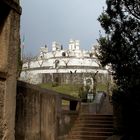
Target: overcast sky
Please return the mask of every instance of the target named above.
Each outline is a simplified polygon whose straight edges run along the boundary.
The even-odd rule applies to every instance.
[[[28,53],[36,54],[39,52],[39,48],[46,45],[50,48],[51,48],[51,43],[54,41],[60,42],[64,47],[65,49],[68,45],[69,38],[70,39],[80,40],[80,45],[81,49],[85,49],[89,50],[93,43],[96,43],[96,39],[100,38],[99,37],[99,29],[103,32],[101,28],[100,24],[97,20],[97,19],[103,10],[103,7],[105,7],[105,0],[21,0],[22,11],[21,22],[21,43],[24,35],[25,35],[25,52]]]

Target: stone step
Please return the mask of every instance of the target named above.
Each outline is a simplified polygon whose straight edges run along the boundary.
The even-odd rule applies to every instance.
[[[95,136],[110,136],[114,133],[112,132],[101,132],[89,131],[85,131],[81,130],[79,131],[73,131],[69,134],[72,136],[79,135],[83,135],[88,136],[86,135]]]
[[[101,118],[113,118],[112,115],[81,115],[78,117],[85,118],[83,117],[88,117]]]
[[[84,131],[97,132],[113,132],[113,129],[111,128],[97,128],[83,127],[82,129],[79,127],[75,128],[75,127],[70,130],[72,131]]]
[[[113,120],[113,117],[111,117],[103,116],[105,117],[101,116],[79,116],[81,117],[77,118],[77,120]]]
[[[76,136],[72,136],[66,139],[69,140],[105,140],[109,137],[107,136],[92,136],[88,135],[90,136],[86,135],[88,136],[82,135],[74,135]]]
[[[73,127],[80,127],[81,128],[85,127],[96,128],[94,127],[99,128],[113,128],[113,124],[102,124],[96,123],[92,124],[88,124],[82,123],[84,124],[77,124]]]
[[[113,119],[107,118],[79,118],[75,121],[83,121],[81,120],[86,121],[112,121],[113,123]]]
[[[77,120],[77,122],[75,123],[80,124],[84,124],[82,123],[87,124],[91,124],[95,123],[104,124],[113,124],[113,121],[109,120]]]
[[[77,119],[75,122],[75,123],[69,134],[67,139],[65,140],[106,140],[106,138],[112,135],[113,135],[113,116],[111,115],[94,114],[81,114]]]
[[[86,116],[99,117],[113,117],[113,115],[103,114],[96,114],[86,113],[88,114],[84,113],[79,115],[82,116],[80,117]]]

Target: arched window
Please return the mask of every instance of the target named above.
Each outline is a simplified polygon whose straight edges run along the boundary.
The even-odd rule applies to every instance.
[[[59,62],[59,60],[55,60],[55,68],[58,68]]]
[[[65,57],[66,55],[66,53],[64,52],[62,52],[62,56]]]

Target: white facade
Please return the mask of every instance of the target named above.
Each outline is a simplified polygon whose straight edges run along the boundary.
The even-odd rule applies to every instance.
[[[42,80],[41,74],[45,74],[62,73],[66,73],[66,74],[71,72],[74,73],[74,72],[79,73],[94,73],[97,71],[102,74],[106,74],[108,73],[106,69],[101,69],[99,66],[99,64],[94,51],[96,50],[92,47],[93,48],[89,51],[81,50],[80,47],[80,41],[78,40],[72,40],[72,38],[69,42],[68,49],[63,49],[61,44],[60,43],[54,42],[52,44],[52,51],[48,51],[48,47],[47,46],[43,47],[40,48],[40,53],[38,57],[30,62],[27,62],[23,64],[23,69],[21,75],[21,80],[24,80],[30,83],[32,83],[36,84],[41,83],[41,78]]]

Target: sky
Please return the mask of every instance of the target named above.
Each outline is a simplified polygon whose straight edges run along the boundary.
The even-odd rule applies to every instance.
[[[45,46],[45,43],[49,48],[50,51],[51,49],[51,45],[53,41],[56,41],[63,45],[64,48],[68,48],[68,43],[70,39],[79,40],[80,40],[80,48],[83,49],[88,50],[91,48],[92,44],[96,44],[97,40],[99,37],[99,31],[103,32],[99,22],[98,23],[97,19],[103,10],[103,7],[105,7],[105,0],[21,0],[22,11],[21,22],[21,32],[20,30],[21,38],[21,43],[23,42],[23,38],[25,38],[24,41],[24,53],[27,54],[31,54],[35,55],[39,53],[39,48]]]

